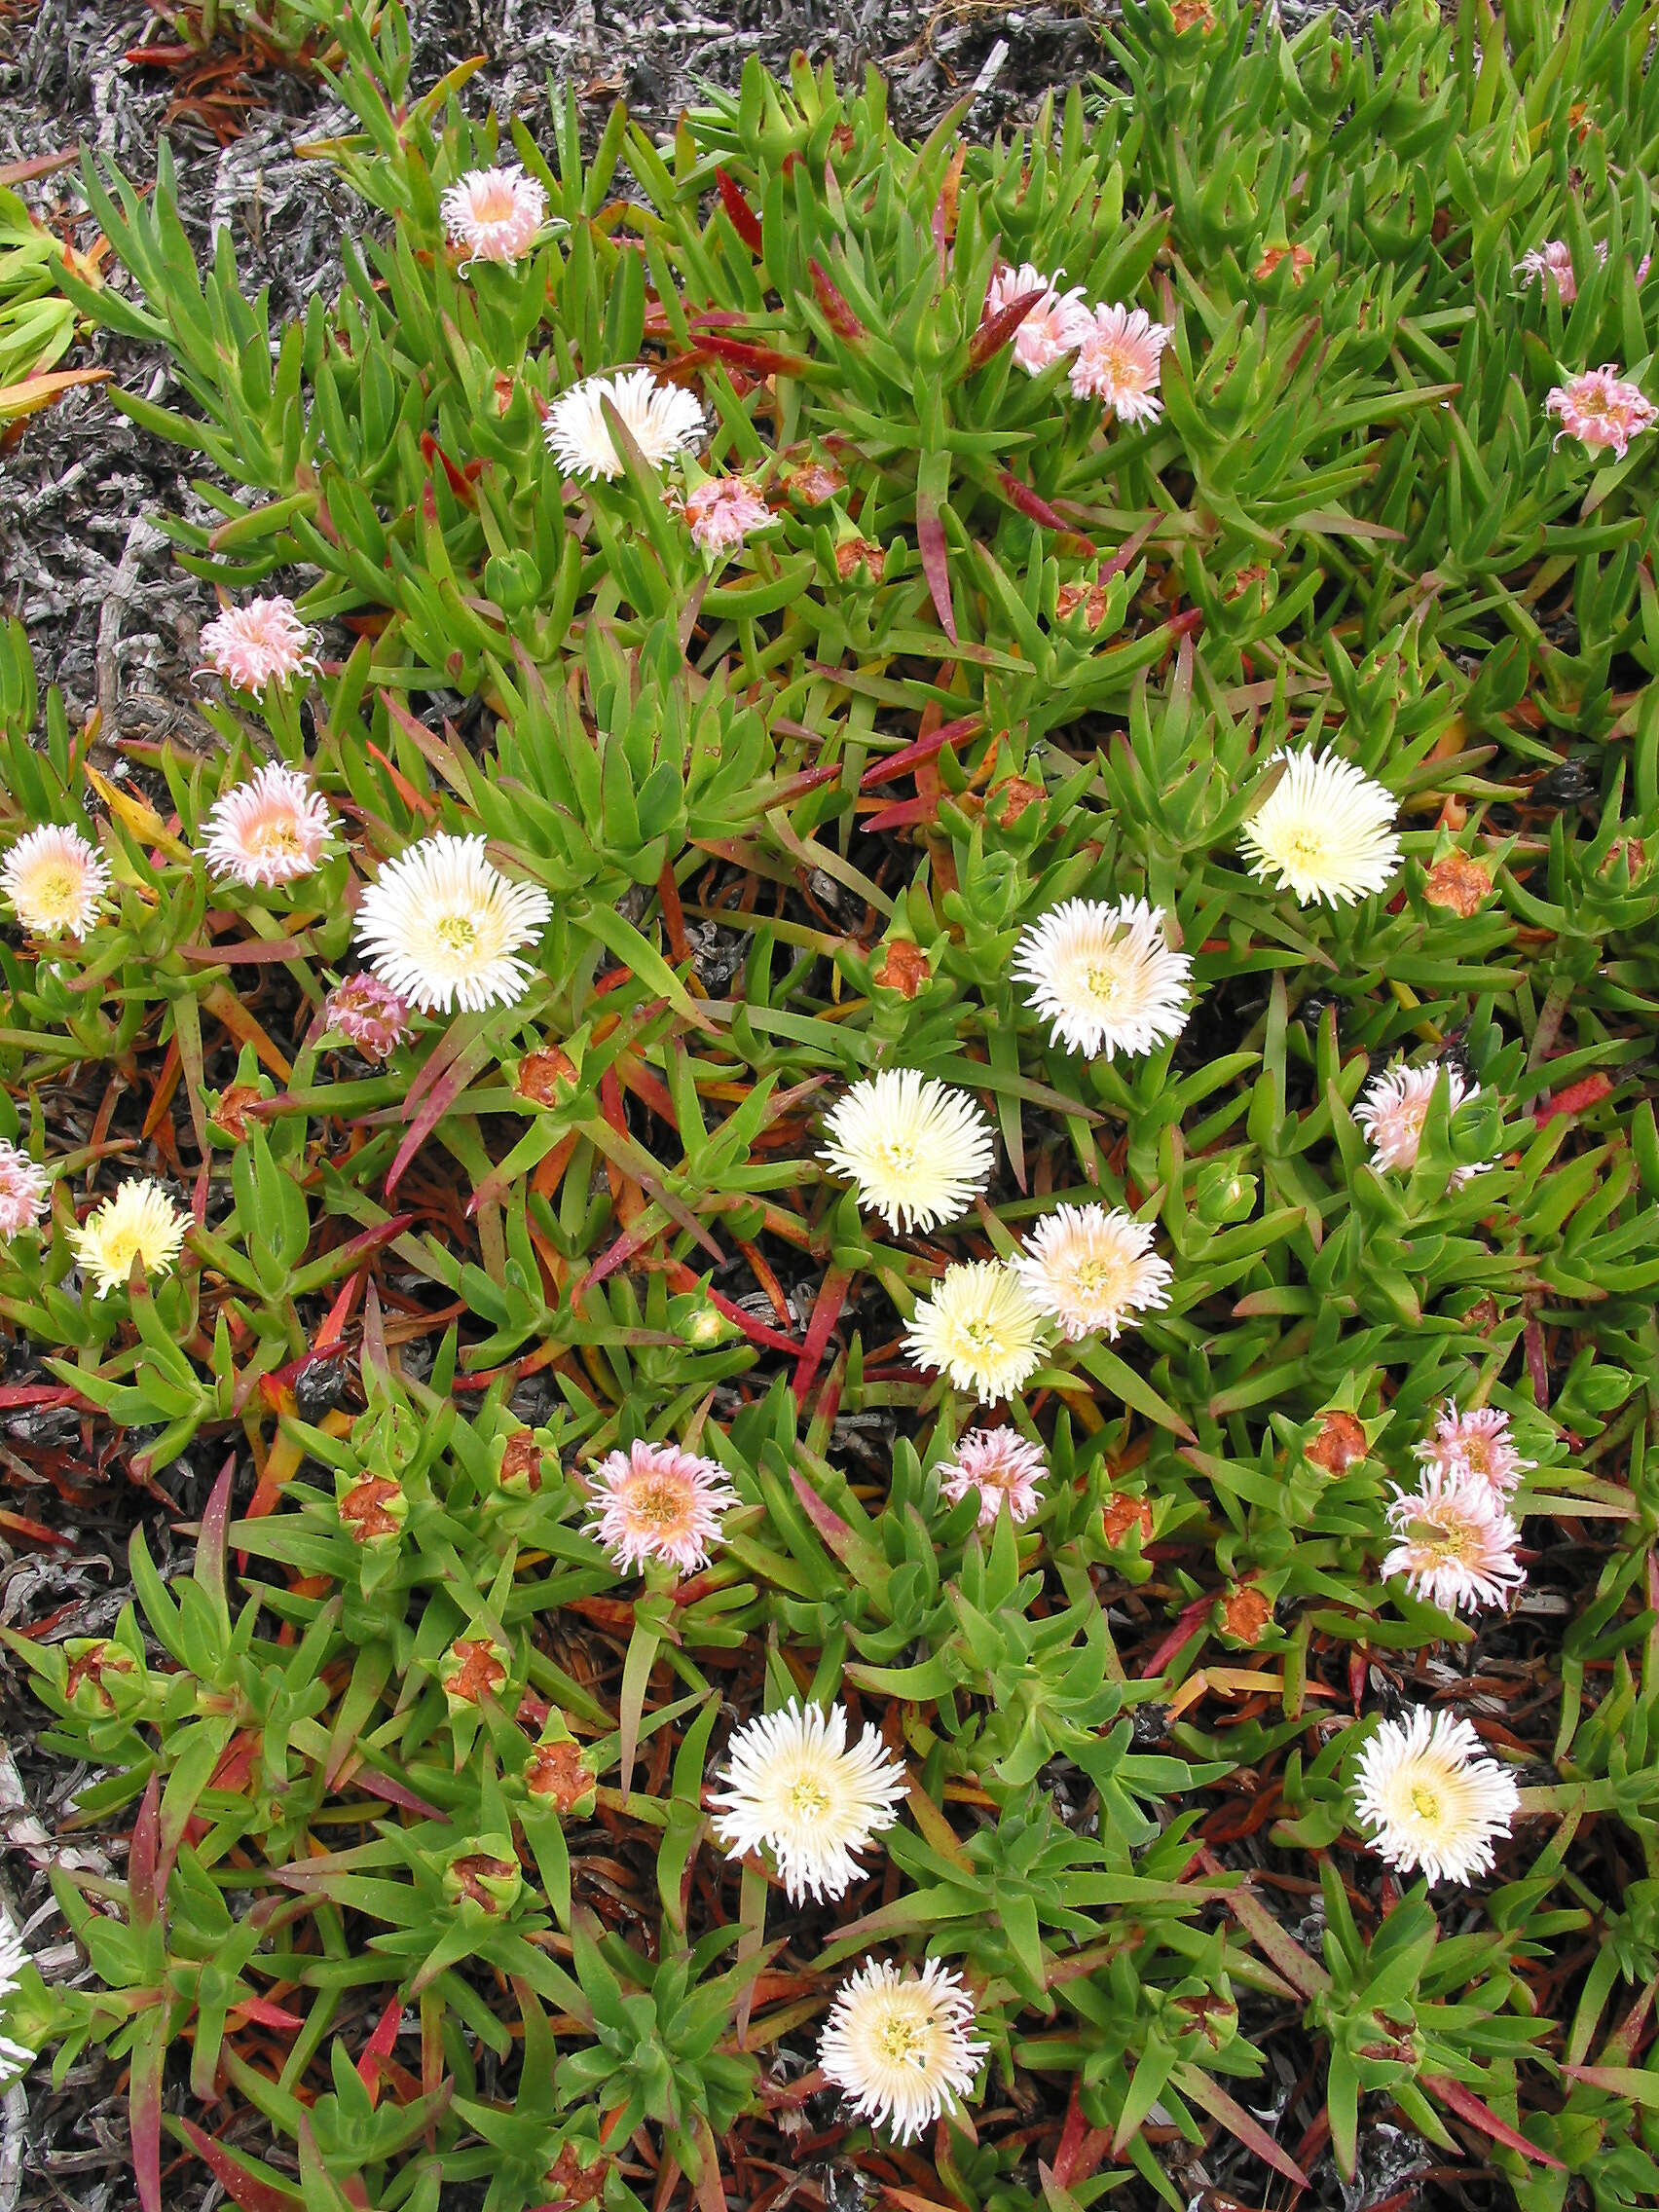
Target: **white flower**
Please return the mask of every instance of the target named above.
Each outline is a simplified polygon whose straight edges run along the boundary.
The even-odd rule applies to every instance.
[[[908,1788],[905,1770],[886,1751],[874,1727],[866,1724],[858,1743],[848,1749],[846,1709],[799,1705],[793,1698],[786,1707],[752,1720],[734,1733],[723,1777],[727,1788],[708,1800],[718,1813],[713,1829],[731,1859],[764,1846],[772,1853],[789,1900],[839,1899],[862,1871],[855,1855],[895,1823]]]
[[[564,392],[551,406],[544,427],[544,438],[566,475],[588,481],[620,477],[624,469],[603,411],[603,401],[609,400],[648,465],[660,466],[701,444],[704,436],[704,416],[695,396],[680,387],[659,383],[651,368],[641,367],[613,377],[592,377]]]
[[[1115,904],[1076,899],[1061,903],[1020,935],[1013,963],[1014,977],[1028,988],[1029,1003],[1051,1028],[1051,1042],[1088,1056],[1146,1053],[1179,1036],[1187,1021],[1192,961],[1168,946],[1163,910],[1131,897]]]
[[[92,1279],[100,1297],[127,1287],[134,1260],[140,1260],[149,1281],[166,1275],[175,1265],[190,1221],[154,1180],[129,1180],[92,1211],[73,1236],[79,1268]]]
[[[28,1963],[28,1954],[19,1937],[8,1929],[0,1937],[0,2009],[17,1993],[21,1972]],[[0,2088],[4,2088],[34,2064],[37,2054],[33,2049],[0,2033]]]
[[[329,809],[304,773],[268,761],[250,778],[221,794],[205,821],[203,852],[212,871],[249,886],[278,885],[314,872],[333,828]]]
[[[1416,1165],[1424,1125],[1442,1066],[1436,1062],[1417,1069],[1398,1063],[1374,1077],[1356,1103],[1354,1118],[1373,1147],[1373,1163],[1377,1170],[1409,1173]],[[1460,1104],[1479,1095],[1479,1085],[1467,1084],[1458,1070],[1448,1063],[1444,1069],[1448,1086],[1449,1112],[1455,1114]],[[1457,1189],[1493,1164],[1491,1161],[1454,1167],[1450,1181]]]
[[[1359,1817],[1378,1830],[1371,1844],[1388,1863],[1404,1873],[1420,1868],[1429,1881],[1465,1881],[1493,1864],[1493,1840],[1508,1834],[1520,1798],[1514,1780],[1496,1761],[1477,1755],[1480,1742],[1469,1719],[1419,1707],[1406,1718],[1383,1722],[1363,1748],[1358,1762],[1355,1802]]]
[[[1043,1448],[1007,1425],[991,1429],[971,1429],[959,1442],[956,1460],[940,1470],[940,1493],[949,1504],[956,1504],[973,1490],[977,1496],[977,1524],[980,1529],[992,1527],[1004,1505],[1015,1526],[1023,1523],[1037,1511],[1041,1501],[1040,1486],[1050,1470]]]
[[[541,887],[508,880],[486,858],[486,838],[440,833],[420,841],[383,868],[377,881],[364,893],[357,914],[357,940],[375,973],[391,989],[425,1012],[448,1012],[453,1005],[473,1012],[521,998],[534,970],[516,954],[536,941],[551,913],[551,902]]]
[[[1537,1463],[1522,1456],[1511,1440],[1509,1413],[1499,1408],[1473,1409],[1460,1415],[1454,1401],[1448,1401],[1436,1419],[1434,1438],[1414,1448],[1417,1457],[1450,1477],[1458,1473],[1473,1475],[1489,1485],[1500,1500],[1507,1500],[1520,1486],[1522,1476]]]
[[[970,1094],[909,1069],[888,1069],[854,1085],[826,1117],[826,1162],[855,1183],[861,1203],[880,1216],[894,1232],[928,1231],[959,1219],[985,1189],[995,1160],[991,1124]]]
[[[238,689],[256,694],[272,683],[284,683],[297,675],[315,671],[318,665],[312,649],[317,634],[303,621],[292,602],[282,595],[253,601],[239,608],[226,608],[203,628],[200,641],[206,666]]]
[[[840,1988],[820,2041],[818,2062],[829,2080],[851,2096],[858,2116],[887,2125],[899,2143],[911,2142],[972,2087],[988,2044],[970,2037],[975,2018],[972,1999],[957,1973],[932,1959],[919,1975],[903,1974],[890,1964],[871,1962]]]
[[[1045,1334],[1042,1314],[1013,1269],[999,1262],[977,1262],[948,1266],[930,1299],[918,1305],[903,1346],[908,1356],[920,1367],[943,1370],[957,1388],[974,1391],[982,1402],[995,1402],[1022,1386],[1041,1360]]]
[[[1102,1330],[1116,1340],[1125,1319],[1144,1309],[1166,1307],[1173,1270],[1152,1250],[1156,1226],[1138,1223],[1128,1213],[1093,1203],[1079,1207],[1063,1204],[1032,1229],[1024,1250],[1014,1262],[1015,1272],[1040,1309],[1055,1319],[1068,1342]]]
[[[477,260],[509,264],[521,258],[532,246],[546,217],[547,196],[539,180],[526,175],[519,164],[510,164],[467,172],[443,193],[439,208],[450,241],[463,248],[467,262]]]
[[[1382,1564],[1382,1576],[1402,1575],[1415,1595],[1427,1603],[1453,1611],[1505,1604],[1510,1594],[1524,1584],[1526,1575],[1516,1557],[1521,1532],[1491,1484],[1462,1468],[1449,1474],[1434,1466],[1426,1467],[1418,1493],[1396,1492],[1386,1516],[1396,1542]]]
[[[1336,756],[1281,749],[1272,757],[1287,763],[1275,786],[1246,823],[1240,840],[1251,873],[1290,890],[1299,903],[1349,903],[1385,888],[1400,865],[1400,843],[1392,829],[1397,804],[1392,794],[1352,763]]]
[[[0,869],[0,886],[23,927],[40,937],[50,937],[67,932],[83,938],[96,917],[112,880],[108,863],[82,834],[65,828],[50,824],[30,831],[12,845]]]

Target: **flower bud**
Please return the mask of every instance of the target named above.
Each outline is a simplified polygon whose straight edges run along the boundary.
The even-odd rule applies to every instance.
[[[462,1911],[496,1918],[516,1904],[524,1886],[523,1872],[508,1836],[494,1835],[472,1839],[450,1859],[443,1871],[443,1885],[446,1897]]]
[[[439,1672],[451,1718],[480,1704],[485,1696],[496,1694],[507,1678],[509,1655],[492,1640],[460,1638],[453,1642]]]
[[[378,1550],[388,1549],[396,1543],[408,1517],[408,1500],[399,1484],[389,1477],[372,1474],[354,1482],[343,1474],[337,1477],[337,1512],[342,1526],[359,1545]]]

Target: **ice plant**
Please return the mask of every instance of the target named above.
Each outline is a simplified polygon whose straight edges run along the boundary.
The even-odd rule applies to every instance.
[[[856,1855],[895,1823],[908,1787],[904,1767],[884,1749],[875,1727],[866,1724],[857,1744],[847,1745],[848,1717],[844,1707],[802,1706],[793,1699],[782,1709],[754,1718],[734,1733],[722,1778],[726,1788],[708,1799],[715,1812],[714,1832],[731,1859],[764,1846],[771,1853],[790,1901],[838,1899],[862,1871]]]
[[[552,404],[544,425],[544,438],[566,475],[586,481],[620,477],[624,467],[605,416],[604,403],[608,400],[648,464],[659,467],[700,445],[705,434],[702,409],[692,394],[678,387],[660,383],[650,367],[640,367],[615,376],[593,376],[566,391]]]
[[[520,165],[511,164],[468,171],[442,194],[439,210],[450,241],[464,250],[463,268],[474,260],[511,265],[531,249],[547,214],[547,197],[541,182],[525,174]]]
[[[754,532],[771,527],[777,520],[764,499],[742,475],[711,478],[695,486],[684,498],[683,509],[693,541],[706,553],[724,554],[736,548]]]
[[[1392,794],[1346,759],[1311,751],[1280,749],[1272,758],[1285,764],[1276,785],[1247,822],[1240,840],[1251,873],[1291,891],[1300,903],[1349,903],[1385,888],[1399,866],[1400,847],[1392,829],[1397,804]]]
[[[534,970],[518,953],[537,941],[553,908],[541,887],[509,880],[489,862],[483,835],[460,836],[445,832],[423,839],[386,866],[362,899],[357,915],[357,939],[377,976],[389,989],[424,1012],[476,1011],[521,998]]]
[[[0,1139],[0,1239],[6,1239],[35,1226],[45,1212],[48,1177],[44,1168],[12,1143]]]
[[[955,1460],[940,1468],[940,1494],[952,1505],[973,1492],[977,1497],[978,1527],[991,1528],[1004,1506],[1014,1525],[1025,1523],[1038,1509],[1041,1501],[1040,1486],[1050,1470],[1044,1449],[1010,1426],[970,1430],[959,1441]]]
[[[204,823],[203,854],[213,873],[250,886],[276,886],[310,874],[316,869],[333,828],[329,809],[305,773],[268,761],[250,778],[221,794]]]
[[[1487,1484],[1500,1500],[1507,1500],[1519,1489],[1523,1475],[1537,1464],[1520,1455],[1511,1438],[1509,1415],[1503,1409],[1489,1407],[1459,1413],[1455,1403],[1449,1400],[1437,1417],[1433,1438],[1413,1448],[1419,1460],[1449,1476],[1464,1471]]]
[[[1090,327],[1079,344],[1070,369],[1070,386],[1075,396],[1099,398],[1108,414],[1130,425],[1158,423],[1162,403],[1157,395],[1162,352],[1173,334],[1172,328],[1152,321],[1145,310],[1115,304],[1095,307]]]
[[[1029,1003],[1050,1028],[1051,1043],[1086,1055],[1144,1054],[1177,1038],[1186,1024],[1192,967],[1191,957],[1168,946],[1164,911],[1133,896],[1116,903],[1074,899],[1063,902],[1020,934],[1011,973],[1026,990]]]
[[[844,1983],[836,1996],[819,2045],[818,2059],[827,2079],[848,2094],[858,2115],[887,2127],[900,2144],[913,2141],[943,2113],[953,2113],[972,2086],[989,2045],[971,2036],[975,2016],[972,2000],[959,1975],[937,1959],[928,1961],[919,1976],[883,1962],[870,1962]]]
[[[384,1060],[411,1032],[410,1009],[406,1001],[372,974],[363,972],[349,977],[329,994],[324,1007],[324,1026],[345,1036],[367,1059]]]
[[[1074,1342],[1101,1330],[1115,1340],[1126,1318],[1166,1305],[1173,1269],[1152,1250],[1156,1227],[1136,1222],[1128,1213],[1092,1203],[1081,1206],[1063,1204],[1034,1227],[1013,1266],[1038,1308],[1056,1321],[1065,1339]]]
[[[1038,1365],[1044,1348],[1045,1328],[1042,1313],[1011,1267],[995,1261],[949,1266],[930,1298],[918,1305],[903,1346],[909,1358],[921,1368],[944,1371],[955,1387],[976,1393],[981,1402],[992,1403],[1020,1388]]]
[[[190,1222],[156,1181],[134,1178],[96,1207],[74,1235],[76,1261],[101,1297],[127,1287],[134,1260],[141,1261],[146,1277],[154,1280],[170,1272],[176,1263]]]
[[[82,938],[92,926],[111,884],[110,865],[81,833],[65,828],[49,824],[27,833],[11,847],[0,869],[0,886],[21,924],[38,937],[52,937],[67,933]]]
[[[1550,389],[1545,402],[1546,416],[1561,420],[1555,443],[1567,434],[1576,437],[1590,450],[1611,449],[1622,461],[1632,439],[1650,427],[1659,414],[1635,384],[1621,377],[1614,363],[1584,372]]]
[[[1493,1865],[1493,1841],[1508,1834],[1520,1798],[1514,1780],[1496,1761],[1477,1755],[1480,1742],[1469,1719],[1419,1706],[1407,1717],[1382,1722],[1359,1753],[1354,1805],[1361,1819],[1377,1830],[1371,1845],[1392,1867],[1408,1873],[1419,1868],[1430,1882],[1464,1881]]]
[[[252,601],[240,608],[228,608],[203,627],[200,644],[207,666],[235,687],[249,693],[260,693],[271,683],[281,683],[317,666],[312,648],[315,635],[303,621],[289,598],[276,596]]]
[[[1356,1102],[1354,1118],[1371,1144],[1373,1164],[1379,1172],[1408,1173],[1415,1167],[1429,1108],[1442,1072],[1446,1077],[1450,1112],[1479,1094],[1479,1086],[1466,1081],[1456,1067],[1434,1063],[1417,1069],[1398,1063],[1374,1077]],[[1485,1161],[1454,1167],[1450,1182],[1456,1189],[1494,1163]]]
[[[886,1069],[854,1085],[826,1116],[827,1144],[822,1159],[855,1184],[861,1204],[878,1214],[895,1233],[928,1232],[959,1219],[986,1189],[995,1158],[991,1124],[970,1093],[909,1069]]]
[[[997,269],[989,286],[982,320],[992,321],[1018,299],[1034,292],[1039,294],[1014,332],[1011,348],[1016,363],[1033,377],[1074,352],[1094,330],[1094,316],[1084,303],[1082,285],[1061,293],[1057,285],[1065,271],[1057,270],[1051,277],[1028,262],[1015,268],[1005,265]]]
[[[708,1565],[711,1545],[719,1538],[723,1514],[740,1501],[718,1463],[672,1446],[636,1440],[627,1451],[613,1451],[589,1471],[593,1533],[620,1568],[634,1571],[654,1561],[687,1573]]]
[[[18,1990],[22,1970],[29,1963],[28,1954],[19,1936],[9,1929],[0,1936],[0,2009],[4,2009]],[[34,2049],[4,2034],[0,2034],[0,2089],[5,2087],[33,2066],[37,2055]]]
[[[1432,1465],[1425,1469],[1418,1492],[1397,1491],[1387,1509],[1388,1528],[1397,1541],[1382,1561],[1382,1576],[1401,1575],[1415,1596],[1450,1611],[1503,1604],[1527,1577],[1516,1557],[1521,1532],[1492,1486],[1463,1467],[1448,1472]]]

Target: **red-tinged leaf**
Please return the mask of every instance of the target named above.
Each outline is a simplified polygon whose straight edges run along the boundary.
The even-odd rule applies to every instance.
[[[1614,2066],[1563,2064],[1562,2071],[1568,2078],[1614,2096],[1641,2105],[1659,2105],[1659,2076],[1644,2069]]]
[[[282,2189],[253,2173],[188,2118],[180,2122],[188,2139],[231,2200],[243,2212],[301,2212],[302,2200],[299,2194]]]
[[[763,253],[763,237],[761,225],[740,187],[723,166],[717,166],[716,177],[722,204],[740,240],[758,257]]]
[[[414,787],[384,752],[369,741],[366,748],[369,754],[387,773],[403,803],[428,822],[436,820],[437,806]],[[429,485],[424,489],[424,498],[429,503],[432,498]],[[435,512],[429,519],[435,524]]]
[[[814,365],[808,357],[742,341],[706,333],[700,336],[693,353],[677,357],[686,366],[695,366],[706,357],[753,371],[758,375],[777,374],[799,376],[811,371]]]
[[[226,1581],[227,1541],[232,1486],[237,1464],[237,1454],[228,1454],[203,1511],[198,1533],[195,1571],[196,1581],[204,1588],[216,1610],[228,1623],[228,1601]]]
[[[316,950],[313,939],[307,933],[275,940],[201,946],[187,945],[178,948],[179,955],[193,964],[206,966],[262,965],[313,956]]]
[[[353,1785],[382,1799],[426,1818],[449,1825],[449,1816],[439,1808],[418,1795],[415,1791],[386,1776],[365,1767],[357,1770],[350,1778]]]
[[[196,2123],[187,2119],[180,2123],[194,2150],[206,2165],[231,2200],[243,2212],[300,2212],[303,2198],[250,2171]]]
[[[750,1340],[757,1345],[795,1355],[800,1349],[799,1343],[749,1314],[720,1293],[710,1290],[706,1294],[718,1310],[737,1325]]]
[[[969,368],[971,372],[983,367],[1014,336],[1033,308],[1044,296],[1044,288],[1036,288],[1016,296],[993,315],[981,319],[970,344]]]
[[[1079,2079],[1074,2076],[1069,2092],[1067,2112],[1052,2164],[1053,2177],[1060,2187],[1069,2190],[1077,2181],[1089,2179],[1096,2173],[1110,2144],[1110,2130],[1091,2128],[1081,2108]]]
[[[231,2009],[232,2017],[240,2016],[275,2030],[297,2032],[305,2027],[306,2020],[268,2000],[255,1996],[250,1996],[238,2001]]]
[[[928,792],[906,800],[897,802],[862,819],[861,828],[869,832],[885,831],[919,825],[930,825],[938,820],[940,793]]]
[[[1228,1895],[1226,1904],[1253,1937],[1264,1956],[1298,1993],[1310,1999],[1330,1987],[1330,1975],[1321,1962],[1315,1960],[1292,1937],[1246,1884]]]
[[[130,2148],[137,2195],[142,2212],[164,2212],[161,2185],[162,2092],[167,2035],[166,2012],[157,2009],[141,2022],[130,2049],[129,2089]]]
[[[53,1547],[74,1549],[74,1539],[46,1528],[21,1515],[6,1509],[0,1509],[0,1528],[26,1541]]]
[[[839,336],[853,343],[861,342],[866,335],[864,327],[848,303],[816,258],[811,258],[808,265],[810,276],[817,299],[832,328]]]
[[[916,523],[919,551],[931,597],[941,625],[952,644],[959,641],[951,595],[944,530],[940,505],[930,495],[918,492],[916,502]]]
[[[908,773],[952,743],[975,734],[981,725],[981,717],[970,715],[951,721],[870,765],[860,778],[860,792]]]
[[[152,1773],[146,1788],[129,1843],[129,1888],[131,1916],[135,1926],[146,1927],[156,1920],[165,1895],[165,1883],[158,1883],[160,1849],[160,1774]]]
[[[486,1038],[474,1037],[424,1098],[387,1174],[384,1188],[388,1198],[393,1195],[401,1176],[436,1124],[463,1091],[479,1069],[492,1057],[492,1047]]]
[[[608,1276],[651,1241],[651,1237],[625,1231],[593,1264],[575,1285],[571,1293],[572,1304],[576,1303],[586,1292],[604,1282]]]
[[[1309,2178],[1256,2120],[1222,2088],[1218,2083],[1194,2064],[1176,2068],[1171,2080],[1182,2095],[1209,2114],[1273,2170],[1303,2190],[1311,2187]]]
[[[817,1296],[793,1386],[798,1405],[805,1407],[831,1332],[840,1314],[852,1277],[851,1271],[831,1269],[825,1276]]]
[[[1443,2077],[1425,2078],[1419,2081],[1419,2087],[1482,2133],[1536,2162],[1559,2171],[1567,2171],[1562,2161],[1536,2145],[1503,2120],[1464,2085]]]
[[[381,2061],[391,2057],[403,2010],[402,1997],[394,1995],[388,2002],[358,2061],[357,2071],[369,2093],[372,2105],[378,2098]]]
[[[1022,514],[1045,527],[1079,536],[1077,525],[1069,520],[1033,490],[1006,469],[998,473],[998,486],[1010,502]],[[1080,538],[1091,555],[1094,549],[1092,540]]]
[[[1109,557],[1096,571],[1096,584],[1103,585],[1128,570],[1161,518],[1155,512],[1122,543],[1117,552]]]
[[[1567,1087],[1558,1093],[1540,1102],[1533,1110],[1534,1124],[1541,1126],[1562,1115],[1574,1115],[1584,1111],[1609,1094],[1613,1088],[1612,1082],[1606,1074],[1597,1071]]]
[[[20,1384],[0,1387],[0,1409],[8,1410],[34,1407],[60,1407],[75,1403],[90,1405],[90,1401],[81,1400],[79,1392],[71,1387],[58,1385]]]

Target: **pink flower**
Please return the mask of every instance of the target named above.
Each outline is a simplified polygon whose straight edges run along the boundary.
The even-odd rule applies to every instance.
[[[1041,1502],[1039,1486],[1049,1471],[1044,1450],[1009,1426],[969,1431],[959,1442],[955,1462],[940,1470],[940,1493],[952,1506],[973,1491],[977,1493],[979,1528],[990,1528],[1005,1502],[1012,1520],[1016,1526],[1033,1516]]]
[[[329,810],[305,774],[282,765],[267,762],[251,778],[221,794],[205,821],[203,850],[213,873],[251,886],[283,884],[315,871],[333,827]]]
[[[1437,1466],[1426,1469],[1419,1493],[1397,1492],[1386,1515],[1396,1544],[1382,1561],[1382,1576],[1402,1575],[1413,1593],[1423,1601],[1453,1611],[1505,1603],[1527,1578],[1515,1556],[1521,1531],[1489,1483],[1462,1467],[1448,1473]]]
[[[484,261],[510,265],[531,248],[546,217],[547,196],[539,181],[526,175],[518,164],[470,171],[444,192],[439,208],[450,241],[464,249],[466,261]]]
[[[1170,327],[1152,322],[1144,310],[1112,305],[1095,307],[1092,329],[1082,340],[1070,372],[1071,390],[1077,397],[1095,396],[1103,402],[1107,413],[1129,424],[1158,422],[1162,404],[1155,395],[1161,375],[1161,354],[1174,333]]]
[[[1554,240],[1525,254],[1515,266],[1514,273],[1524,286],[1535,281],[1542,285],[1547,281],[1552,282],[1563,305],[1571,305],[1576,299],[1577,285],[1569,248],[1565,241]],[[1599,247],[1599,258],[1604,261],[1606,250],[1604,243]]]
[[[590,1529],[617,1566],[627,1570],[657,1560],[687,1573],[708,1565],[711,1544],[719,1537],[722,1513],[740,1502],[718,1463],[670,1446],[636,1441],[628,1452],[611,1452],[592,1472],[594,1521]]]
[[[1454,1401],[1448,1401],[1436,1419],[1434,1439],[1415,1447],[1416,1456],[1450,1479],[1459,1474],[1481,1478],[1500,1500],[1507,1499],[1519,1488],[1522,1476],[1537,1464],[1520,1456],[1510,1436],[1510,1415],[1498,1408],[1482,1408],[1459,1414]]]
[[[1555,442],[1569,434],[1579,439],[1591,450],[1610,448],[1621,461],[1632,438],[1648,428],[1659,415],[1636,385],[1619,377],[1614,363],[1585,372],[1551,389],[1545,401],[1546,416],[1559,417],[1562,425]]]
[[[240,608],[228,608],[202,629],[201,644],[207,665],[237,688],[257,694],[273,682],[282,682],[317,665],[310,648],[315,634],[303,623],[291,600],[280,596],[256,600]]]
[[[0,1238],[8,1239],[19,1232],[34,1227],[45,1212],[48,1178],[45,1169],[10,1142],[0,1141]]]
[[[1051,277],[1029,263],[1014,268],[1004,265],[997,269],[988,290],[982,320],[991,321],[1024,294],[1040,293],[1014,334],[1013,350],[1016,362],[1033,377],[1076,350],[1093,330],[1093,317],[1083,300],[1083,287],[1076,286],[1061,295],[1056,285],[1063,269]]]
[[[702,481],[684,496],[683,508],[694,542],[705,552],[723,554],[740,545],[752,532],[769,527],[776,520],[765,501],[743,476],[728,476]]]
[[[326,1027],[345,1035],[368,1059],[383,1060],[411,1033],[410,1010],[406,1000],[373,975],[363,971],[349,977],[330,994],[323,1009]]]

